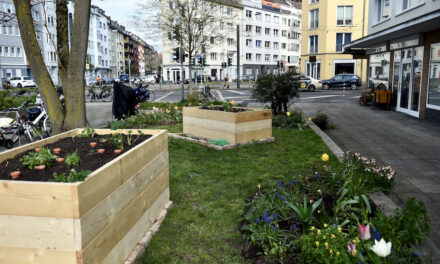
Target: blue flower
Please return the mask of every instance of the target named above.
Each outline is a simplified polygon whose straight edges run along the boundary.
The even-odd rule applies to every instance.
[[[283,186],[282,185],[281,179],[278,184],[279,186]]]
[[[274,229],[274,225],[271,225],[271,228]]]
[[[259,216],[257,220],[258,224],[262,223],[261,222],[261,220]]]
[[[276,212],[273,216],[274,220],[277,220],[277,214]]]
[[[373,232],[376,233],[377,232],[376,229],[373,229]]]
[[[376,240],[378,240],[379,242],[380,238],[380,234],[378,231],[376,234]]]
[[[297,178],[296,180],[295,178],[295,184],[299,183],[298,182]]]
[[[291,185],[291,181],[289,181],[288,184]]]
[[[266,221],[269,226],[270,224],[272,219],[270,216]]]
[[[418,251],[414,252],[414,256],[417,257],[418,257],[418,252],[416,252]]]
[[[277,192],[277,197],[280,198],[280,194],[281,193]]]
[[[294,223],[293,228],[295,231],[297,227],[296,228],[296,224],[295,225]]]
[[[359,261],[358,264],[362,264],[363,263]]]
[[[268,213],[266,212],[263,217],[263,219],[267,221],[268,217]]]
[[[277,228],[276,231],[279,231],[279,228]]]
[[[285,198],[285,197],[282,196],[280,197],[284,202]]]

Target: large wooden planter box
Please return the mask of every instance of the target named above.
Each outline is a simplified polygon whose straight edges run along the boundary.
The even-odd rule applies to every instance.
[[[272,114],[271,110],[253,109],[253,111],[236,113],[201,109],[198,107],[183,107],[183,133],[212,139],[224,139],[232,144],[245,143],[253,140],[264,139],[272,137]]]
[[[169,201],[169,169],[167,132],[163,130],[141,130],[153,136],[90,174],[84,182],[74,183],[54,183],[50,182],[0,181],[0,263],[15,264],[72,264],[123,263]],[[81,130],[77,129],[0,154],[0,162],[13,157],[22,152],[54,142],[61,138],[70,137],[80,134]],[[112,130],[97,130],[97,134],[111,134]],[[126,130],[117,130],[125,134]]]

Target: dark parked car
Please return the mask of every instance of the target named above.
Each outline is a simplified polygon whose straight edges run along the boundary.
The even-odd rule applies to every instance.
[[[197,79],[197,82],[201,82],[203,78],[203,82],[212,82],[212,78],[211,77],[207,75],[203,76],[204,75],[198,75],[195,81],[195,78],[191,79],[194,81],[192,82],[195,82]]]
[[[329,88],[336,87],[342,87],[351,88],[352,90],[357,89],[357,87],[361,86],[361,82],[359,77],[357,75],[353,74],[339,74],[330,79],[322,81],[322,87],[324,90],[328,90]]]
[[[127,74],[121,74],[119,78],[119,81],[125,83],[123,82],[128,83],[129,81],[129,75]]]
[[[255,77],[252,75],[241,75],[240,77],[240,81],[248,82],[253,81],[255,81]],[[234,78],[233,81],[236,82],[237,80],[237,78]]]

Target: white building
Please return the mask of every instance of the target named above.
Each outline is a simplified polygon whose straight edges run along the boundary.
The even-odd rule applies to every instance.
[[[284,65],[284,70],[289,69],[295,69],[299,71],[300,65],[301,39],[301,26],[302,16],[301,5],[298,1],[282,0],[278,0],[275,2],[279,2],[281,6],[281,24],[280,28],[281,32],[281,56],[280,58]]]
[[[115,78],[119,78],[120,74],[125,73],[125,68],[124,45],[124,37],[125,27],[121,26],[115,21],[111,21],[110,24],[112,32],[111,43],[112,43],[111,54],[111,65],[112,75],[111,77]]]

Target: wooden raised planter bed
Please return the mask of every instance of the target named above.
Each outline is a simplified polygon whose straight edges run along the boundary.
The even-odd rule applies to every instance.
[[[272,114],[271,110],[255,109],[251,109],[254,111],[238,112],[236,113],[230,112],[200,109],[200,107],[183,107],[183,133],[211,139],[225,139],[231,144],[235,144],[248,142],[254,140],[272,138]]]
[[[0,180],[0,263],[17,264],[35,263],[48,264],[71,264],[123,263],[165,207],[169,202],[169,169],[167,132],[163,130],[142,130],[142,132],[153,136],[91,173],[84,182],[72,183],[34,182]],[[13,157],[20,153],[55,142],[59,139],[78,135],[82,129],[77,129],[0,154],[0,162]],[[115,131],[98,129],[96,134],[101,135],[114,133]],[[126,130],[118,130],[119,133],[126,133]]]

